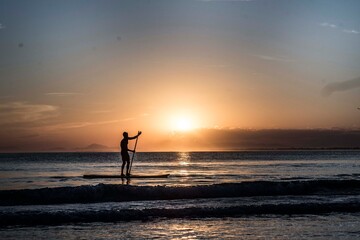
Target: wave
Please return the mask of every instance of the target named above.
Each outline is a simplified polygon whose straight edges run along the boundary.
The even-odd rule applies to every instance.
[[[232,183],[227,183],[199,186],[180,186],[176,187],[172,186],[140,186],[107,184],[89,185],[73,187],[43,188],[39,189],[5,190],[0,191],[0,206],[27,205],[39,205],[52,204],[75,203],[115,202],[145,200],[164,200],[181,199],[214,198],[244,197],[253,196],[272,196],[295,195],[335,195],[340,194],[355,195],[360,193],[360,180],[299,180],[295,181],[263,181]]]
[[[156,219],[193,218],[212,218],[239,217],[253,215],[267,215],[312,214],[325,214],[338,212],[345,213],[356,213],[360,212],[360,202],[347,202],[345,203],[330,203],[326,204],[318,203],[278,204],[248,205],[225,207],[192,207],[176,209],[157,208],[143,209],[129,209],[115,210],[111,209],[105,210],[91,210],[69,211],[30,211],[8,212],[0,212],[0,226],[23,225],[31,226],[36,225],[49,225],[71,223],[106,222],[125,221],[144,221]]]

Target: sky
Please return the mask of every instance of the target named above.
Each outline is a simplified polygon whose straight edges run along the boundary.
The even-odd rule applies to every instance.
[[[112,0],[76,0],[72,1],[42,0],[23,1],[15,0],[0,0],[0,151],[69,151],[116,150],[125,130],[134,136],[138,130],[143,131],[138,151],[219,150],[254,148],[263,146],[276,147],[360,147],[360,2],[356,0],[145,0],[116,1]],[[286,144],[289,135],[294,136],[294,131],[304,133],[320,138],[312,145],[296,138],[292,144]],[[328,139],[327,131],[349,138],[338,137],[319,146],[320,139]],[[279,144],[279,132],[283,139]],[[262,139],[263,134],[271,136]],[[220,141],[225,135],[227,140]]]

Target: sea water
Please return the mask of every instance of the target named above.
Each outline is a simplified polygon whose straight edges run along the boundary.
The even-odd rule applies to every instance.
[[[167,179],[84,179],[83,174],[119,174],[121,170],[121,159],[119,153],[38,153],[0,154],[0,239],[32,238],[37,239],[226,239],[262,239],[266,238],[293,239],[360,239],[360,151],[333,151],[271,151],[136,153],[131,172],[138,175],[161,174],[171,174]]]

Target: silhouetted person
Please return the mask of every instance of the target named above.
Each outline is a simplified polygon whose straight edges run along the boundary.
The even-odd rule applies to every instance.
[[[141,134],[141,130],[140,132],[139,130],[137,135],[133,137],[129,137],[127,132],[123,132],[123,138],[120,143],[121,153],[123,163],[122,164],[121,171],[121,175],[124,176],[123,169],[124,171],[125,163],[126,165],[126,175],[129,176],[130,174],[129,170],[130,162],[130,157],[128,151],[135,153],[135,150],[132,150],[128,149],[128,140],[132,140],[138,138]]]

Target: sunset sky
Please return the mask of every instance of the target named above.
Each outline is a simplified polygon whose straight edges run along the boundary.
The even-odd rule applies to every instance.
[[[198,150],[242,149],[251,145],[242,146],[240,141],[230,143],[231,135],[235,140],[244,131],[256,132],[292,130],[316,133],[322,130],[344,129],[349,132],[358,134],[353,143],[360,138],[360,50],[360,1],[356,0],[167,0],[122,1],[78,0],[73,1],[37,0],[30,1],[0,0],[0,151],[60,151],[115,150],[125,130],[132,136],[139,130],[143,131],[139,145],[139,151]],[[224,140],[218,145],[214,143],[203,144],[208,139],[219,139],[220,135],[229,137],[229,144]],[[190,139],[195,141],[181,145]],[[333,147],[337,143],[328,143]],[[271,142],[271,137],[265,140]]]

